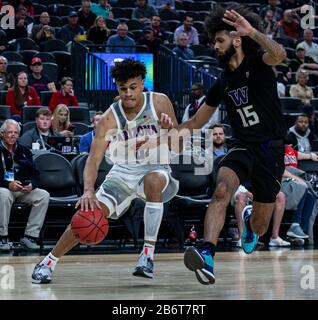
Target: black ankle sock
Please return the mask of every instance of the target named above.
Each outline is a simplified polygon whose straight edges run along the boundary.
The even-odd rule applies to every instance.
[[[212,257],[214,257],[216,249],[216,245],[212,244],[214,243],[208,242],[204,242],[202,246],[204,248],[206,248],[210,250],[211,252]]]

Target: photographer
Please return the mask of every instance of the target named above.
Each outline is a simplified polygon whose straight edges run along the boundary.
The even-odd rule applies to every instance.
[[[12,204],[16,201],[28,204],[32,207],[24,234],[24,237],[20,239],[20,244],[27,249],[34,250],[40,249],[36,242],[39,236],[46,214],[49,202],[49,193],[44,190],[36,188],[34,184],[33,169],[33,163],[32,154],[28,149],[17,142],[20,132],[20,126],[15,120],[7,119],[2,125],[0,129],[0,159],[1,164],[0,169],[0,251],[7,251],[11,249],[8,240],[8,226]]]

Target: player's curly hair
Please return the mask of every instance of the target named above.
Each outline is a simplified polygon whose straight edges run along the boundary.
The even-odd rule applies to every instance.
[[[262,21],[259,15],[251,11],[242,5],[235,2],[231,2],[225,7],[220,6],[216,6],[210,13],[205,20],[205,27],[211,39],[214,40],[216,32],[225,31],[235,31],[236,29],[223,21],[224,14],[226,10],[234,10],[244,17],[255,29],[261,32],[264,32]],[[260,47],[255,41],[248,37],[242,37],[242,47],[244,54],[252,53],[252,51],[257,51]]]
[[[127,82],[129,78],[130,79],[135,78],[140,76],[143,79],[145,79],[146,71],[147,73],[144,63],[129,58],[115,63],[114,67],[112,67],[111,71],[111,75],[116,82]]]

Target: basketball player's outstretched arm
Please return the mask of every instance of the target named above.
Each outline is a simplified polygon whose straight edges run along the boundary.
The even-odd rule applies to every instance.
[[[284,48],[278,43],[252,27],[250,23],[242,16],[234,10],[229,11],[227,9],[224,15],[223,21],[232,26],[236,28],[236,31],[232,31],[230,35],[235,36],[243,37],[241,36],[248,36],[261,46],[261,47],[267,51],[264,53],[263,58],[264,63],[271,65],[276,65],[280,63],[286,59],[286,52]]]
[[[76,208],[80,206],[82,210],[87,211],[96,207],[100,207],[97,199],[95,193],[95,189],[94,187],[97,177],[99,166],[105,154],[107,147],[107,143],[106,138],[110,133],[110,132],[116,128],[116,122],[110,109],[108,109],[103,115],[101,119],[98,123],[96,128],[96,132],[93,140],[88,158],[85,165],[84,174],[84,193],[81,198],[76,204]]]

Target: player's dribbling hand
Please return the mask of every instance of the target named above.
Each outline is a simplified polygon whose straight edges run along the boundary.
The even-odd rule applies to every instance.
[[[158,123],[162,129],[172,129],[173,127],[173,123],[171,119],[168,114],[162,113],[161,112],[161,116],[158,122]]]
[[[230,32],[231,36],[235,37],[240,36],[238,37],[244,36],[248,36],[252,33],[253,29],[253,28],[249,22],[242,16],[234,10],[226,10],[224,16],[223,21],[228,24],[234,27],[238,31],[232,31]]]
[[[81,197],[77,203],[76,202],[75,208],[76,210],[79,206],[82,211],[89,211],[89,210],[93,211],[95,207],[99,207],[97,208],[102,209],[97,199],[94,191],[86,191]]]

